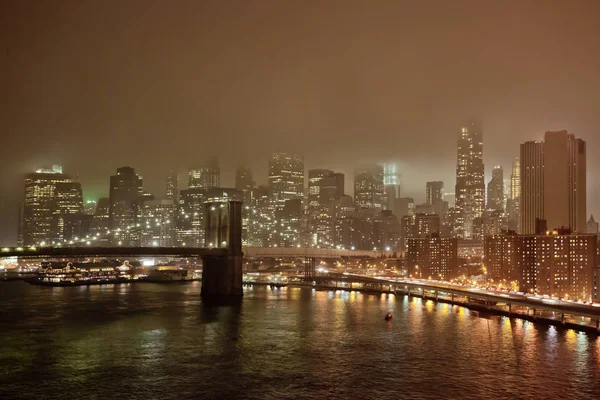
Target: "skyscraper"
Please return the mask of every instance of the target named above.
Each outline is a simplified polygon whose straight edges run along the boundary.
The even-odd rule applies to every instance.
[[[355,201],[359,208],[365,208],[374,209],[377,211],[384,209],[384,168],[380,165],[374,164],[374,165],[362,167],[355,171],[354,182],[354,189]]]
[[[235,188],[240,191],[243,192],[245,205],[250,205],[251,194],[254,187],[253,175],[252,170],[248,165],[241,164],[236,168]]]
[[[189,170],[189,180],[188,187],[191,188],[210,189],[211,188],[220,187],[220,171],[218,159],[213,157],[207,161],[203,167],[195,169]]]
[[[520,208],[521,186],[520,163],[518,157],[513,163],[511,177],[510,176],[509,195],[506,204],[506,211],[508,215],[509,225],[510,229],[516,232],[520,232]]]
[[[567,228],[574,232],[582,233],[586,231],[586,143],[565,131],[546,132],[544,142],[527,142],[521,145],[521,200],[520,204],[521,222],[521,232],[527,234],[541,233],[544,229]]]
[[[135,246],[139,245],[139,235],[135,231],[136,226],[140,212],[140,201],[143,194],[143,181],[141,177],[135,173],[134,169],[130,167],[122,167],[117,169],[117,174],[110,177],[109,212],[109,224],[113,239],[113,244],[127,246]]]
[[[331,247],[334,242],[334,219],[335,213],[333,201],[341,197],[340,194],[343,190],[343,174],[337,174],[330,170],[324,169],[311,169],[308,174],[309,178],[308,197],[308,216],[309,230],[312,236],[311,243],[313,245],[324,247]],[[342,185],[341,189],[338,185]]]
[[[501,166],[495,166],[492,173],[492,178],[488,184],[487,193],[487,209],[491,210],[500,211],[504,211],[504,179],[503,170]]]
[[[275,209],[282,210],[285,205],[286,200],[290,200],[304,197],[304,160],[301,155],[286,153],[274,153],[269,160],[268,167],[268,179],[269,195],[272,205]]]
[[[166,182],[166,198],[173,201],[174,204],[177,205],[179,196],[178,177],[177,172],[172,171],[167,177]]]
[[[68,175],[62,173],[62,167],[54,165],[52,169],[39,169],[35,172],[26,175],[23,211],[23,245],[37,245],[43,242],[49,243],[60,240],[61,219],[63,213],[82,212],[83,208],[81,193],[81,186]]]
[[[443,201],[444,193],[444,183],[441,181],[432,181],[426,183],[426,203],[433,206],[438,202]]]
[[[484,210],[485,206],[485,192],[483,153],[483,136],[481,123],[474,121],[469,121],[462,126],[458,142],[457,155],[456,188],[455,192],[456,198],[455,212],[456,214],[454,231],[457,236],[463,238],[468,238],[472,237],[472,225],[475,218],[480,217]]]
[[[383,180],[384,187],[383,206],[385,209],[390,210],[393,208],[394,200],[400,196],[399,177],[397,166],[395,163],[384,163],[383,166],[384,173]]]
[[[586,207],[586,143],[565,131],[557,131],[555,132],[546,132],[544,146],[544,216],[550,229],[561,227],[567,227],[573,232],[586,233],[587,212]]]

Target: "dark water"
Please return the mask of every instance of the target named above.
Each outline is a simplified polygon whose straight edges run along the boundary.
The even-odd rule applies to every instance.
[[[499,317],[479,318],[462,308],[402,297],[365,295],[353,293],[316,292],[308,289],[248,289],[240,307],[207,308],[200,302],[198,283],[170,285],[143,284],[70,288],[47,288],[15,282],[0,284],[0,399],[22,398],[117,399],[192,398],[213,399],[368,399],[383,398],[406,399],[600,399],[600,339],[586,334]],[[388,310],[395,316],[391,323],[382,319]]]

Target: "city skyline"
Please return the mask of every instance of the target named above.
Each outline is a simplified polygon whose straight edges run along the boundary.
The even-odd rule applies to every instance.
[[[354,166],[377,162],[396,162],[404,195],[424,202],[423,182],[442,180],[448,193],[454,185],[456,129],[465,118],[475,117],[483,121],[485,149],[485,183],[491,179],[491,165],[502,165],[506,176],[522,142],[543,139],[544,132],[565,129],[588,142],[588,214],[600,214],[600,184],[595,186],[600,125],[594,106],[600,99],[595,73],[600,65],[595,19],[600,7],[595,2],[527,4],[514,2],[498,7],[478,2],[438,3],[439,13],[432,16],[427,5],[402,6],[393,2],[374,7],[326,8],[317,12],[309,7],[276,4],[238,5],[240,16],[232,19],[228,6],[209,2],[183,4],[177,15],[165,5],[139,6],[85,5],[66,7],[67,3],[37,4],[33,13],[25,4],[11,4],[2,15],[3,61],[0,65],[6,106],[1,109],[6,139],[1,177],[0,242],[9,243],[15,231],[24,175],[44,165],[60,164],[81,182],[86,199],[108,196],[108,178],[119,166],[130,165],[143,177],[149,193],[162,193],[165,173],[177,170],[181,187],[187,182],[186,170],[200,167],[212,154],[220,157],[222,186],[233,186],[237,164],[249,163],[258,184],[266,184],[268,156],[275,151],[293,151],[304,155],[307,168],[326,168],[346,174],[346,192],[352,195]],[[87,28],[91,15],[111,27],[109,32]],[[254,30],[259,15],[264,15],[264,28]],[[530,23],[530,15],[537,15],[535,26]],[[144,48],[149,31],[152,44]]]

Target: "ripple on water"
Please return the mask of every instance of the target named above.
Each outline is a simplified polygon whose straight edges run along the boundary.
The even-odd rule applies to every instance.
[[[463,308],[399,296],[379,296],[342,292],[322,292],[306,289],[271,290],[263,287],[247,289],[245,298],[238,307],[207,308],[199,301],[199,285],[132,285],[52,289],[14,282],[1,284],[0,304],[8,304],[0,316],[0,399],[73,398],[118,398],[141,399],[153,398],[346,399],[398,398],[409,399],[492,399],[593,398],[600,390],[600,340],[593,336],[503,317],[477,318]],[[382,320],[388,311],[395,317],[389,322]]]

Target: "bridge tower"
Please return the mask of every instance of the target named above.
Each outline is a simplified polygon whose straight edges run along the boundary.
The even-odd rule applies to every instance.
[[[226,255],[209,255],[203,256],[203,268],[201,297],[206,300],[225,299],[242,295],[242,263],[243,259],[242,246],[242,201],[229,201],[227,202],[210,202],[205,204],[205,245],[209,248],[227,249]]]

